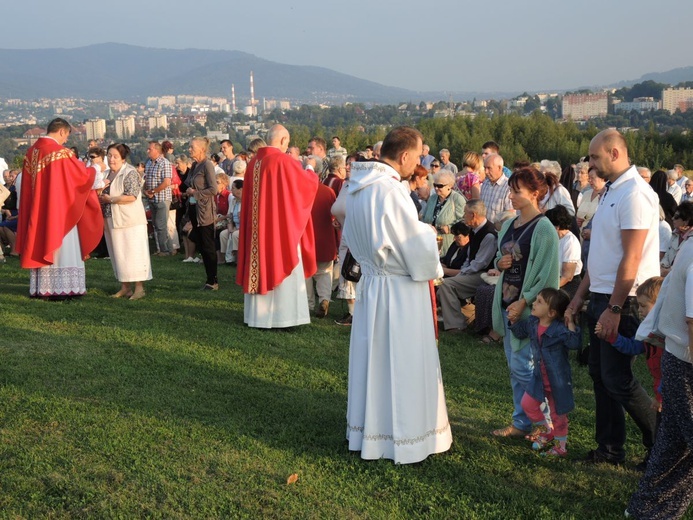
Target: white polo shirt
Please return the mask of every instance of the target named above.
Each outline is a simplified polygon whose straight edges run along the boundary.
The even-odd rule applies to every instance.
[[[629,294],[633,297],[638,286],[650,277],[659,276],[659,203],[656,193],[639,175],[634,165],[609,186],[608,190],[602,197],[593,219],[588,265],[590,280],[590,291],[603,294],[613,294],[618,268],[623,256],[622,230],[648,229],[648,233],[644,244],[642,257],[633,286]]]

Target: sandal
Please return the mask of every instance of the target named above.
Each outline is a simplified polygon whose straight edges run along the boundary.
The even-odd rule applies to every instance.
[[[552,457],[561,458],[567,456],[567,449],[561,448],[560,445],[556,444],[550,450],[540,453],[540,456],[545,457]]]
[[[484,335],[480,341],[484,344],[488,345],[499,344],[501,343],[501,338],[495,339],[494,338],[487,334],[488,335]]]

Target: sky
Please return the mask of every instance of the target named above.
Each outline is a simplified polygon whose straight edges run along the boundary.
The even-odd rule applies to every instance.
[[[231,0],[162,1],[122,0],[117,3],[73,0],[68,3],[43,0],[31,2],[6,0],[1,10],[0,49],[69,48],[111,42],[158,48],[185,48],[239,50],[279,63],[320,66],[381,84],[420,91],[483,92],[532,91],[566,89],[638,79],[643,74],[693,65],[688,33],[693,22],[693,0],[628,1],[584,0],[577,2],[539,0],[479,2],[463,0],[400,1],[364,0],[313,2],[294,0],[268,0],[242,3]]]

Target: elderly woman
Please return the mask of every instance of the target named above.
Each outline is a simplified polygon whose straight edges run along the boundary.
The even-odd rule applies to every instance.
[[[596,169],[593,168],[588,170],[588,181],[590,188],[582,192],[582,197],[576,213],[577,224],[582,232],[585,228],[592,218],[598,207],[600,198],[604,190],[606,181],[597,175]]]
[[[441,255],[445,255],[452,242],[454,237],[451,231],[451,225],[455,222],[463,220],[466,201],[463,195],[453,189],[455,184],[455,174],[447,170],[440,170],[434,177],[434,181],[433,186],[435,193],[431,195],[426,204],[422,220],[427,223],[432,225],[442,239]]]
[[[561,169],[560,164],[556,161],[542,160],[540,163],[540,171],[546,178],[548,188],[548,192],[541,201],[539,206],[542,212],[552,208],[558,205],[562,205],[566,207],[572,218],[575,214],[575,208],[569,192],[566,187],[560,184]]]
[[[582,253],[581,246],[579,240],[570,230],[572,223],[572,219],[564,206],[560,205],[546,211],[545,215],[555,227],[559,238],[559,253],[561,266],[560,273],[559,287],[568,293],[571,299],[574,295],[581,281],[581,275],[583,264],[581,257]]]
[[[481,177],[479,172],[483,170],[483,161],[478,153],[469,151],[465,154],[463,158],[462,166],[456,181],[456,189],[465,196],[466,200],[480,199],[480,191]]]
[[[209,140],[205,137],[196,137],[191,140],[189,149],[190,155],[196,164],[187,180],[188,188],[185,193],[195,200],[197,204],[188,206],[195,209],[189,214],[192,225],[191,235],[201,254],[205,268],[206,280],[203,290],[218,290],[216,249],[215,240],[215,221],[217,213],[215,197],[217,193],[216,175],[213,163],[207,157],[209,146]]]
[[[116,278],[121,282],[121,289],[113,295],[114,298],[129,297],[130,300],[136,300],[145,296],[144,281],[152,279],[145,209],[140,199],[141,183],[137,170],[125,161],[131,152],[126,144],[111,144],[107,150],[108,162],[110,167],[106,172],[107,186],[100,195],[105,225],[105,235],[108,251]],[[133,282],[135,286],[133,293],[131,285]]]
[[[328,174],[322,183],[334,190],[335,196],[338,196],[346,177],[346,164],[343,156],[339,155],[340,156],[335,156],[329,159],[328,168]]]
[[[471,229],[463,222],[456,222],[451,227],[451,231],[454,236],[454,240],[447,252],[445,256],[441,258],[441,263],[444,273],[444,277],[452,277],[458,275],[467,258],[469,247]]]

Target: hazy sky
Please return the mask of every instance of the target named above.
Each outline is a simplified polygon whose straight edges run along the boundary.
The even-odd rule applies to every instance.
[[[320,66],[387,85],[417,90],[490,91],[564,89],[640,78],[642,74],[693,65],[688,33],[693,22],[693,0],[628,1],[600,0],[543,0],[472,2],[465,0],[410,1],[355,0],[340,2],[311,2],[296,0],[245,2],[213,0],[166,0],[157,2],[125,0],[116,3],[76,0],[70,2],[5,0],[1,9],[0,49],[78,47],[96,43],[115,42],[150,47],[240,50],[280,63]]]

